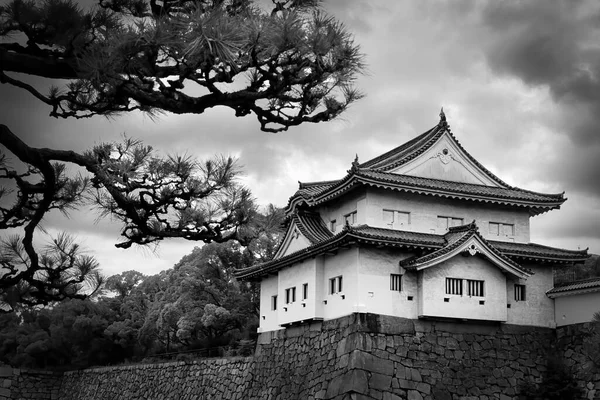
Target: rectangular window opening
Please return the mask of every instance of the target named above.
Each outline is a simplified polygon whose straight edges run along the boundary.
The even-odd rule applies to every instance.
[[[302,300],[306,300],[308,297],[308,283],[307,283],[303,284]]]
[[[463,292],[463,279],[457,278],[446,278],[446,294],[458,295],[462,296]]]
[[[277,310],[277,295],[275,295],[271,297],[271,308],[273,311]]]
[[[410,212],[384,209],[383,212],[383,220],[385,225],[390,228],[397,229],[406,229],[407,226],[410,225]]]
[[[342,276],[338,276],[333,278],[329,279],[329,293],[331,294],[335,294],[343,291],[343,278]]]
[[[497,222],[489,222],[489,234],[493,236],[508,237],[513,237],[515,234],[515,229],[514,224],[510,224]]]
[[[463,218],[450,217],[446,216],[439,216],[437,217],[438,225],[438,229],[444,230],[448,230],[451,227],[463,225]]]
[[[402,275],[400,274],[390,274],[390,290],[392,291],[396,291],[400,292],[402,289]]]
[[[526,289],[525,285],[517,284],[514,285],[515,301],[525,301],[526,299]]]
[[[296,287],[292,287],[285,290],[285,301],[287,305],[296,301]]]
[[[480,280],[467,280],[467,295],[469,296],[480,297],[484,297],[484,281]]]
[[[336,225],[337,223],[335,219],[334,219],[330,221],[330,230],[335,233],[336,229]]]

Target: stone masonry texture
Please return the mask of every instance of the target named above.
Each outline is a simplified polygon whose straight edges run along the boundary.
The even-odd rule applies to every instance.
[[[354,314],[348,317],[261,334],[254,357],[229,359],[208,359],[191,362],[179,362],[98,368],[67,372],[61,375],[50,373],[0,368],[0,400],[15,399],[113,400],[158,399],[309,399],[339,400],[358,399],[396,400],[517,399],[520,387],[531,382],[537,383],[541,381],[549,357],[559,357],[574,371],[577,383],[583,389],[584,399],[600,399],[600,374],[587,355],[583,339],[593,328],[588,324],[552,329],[507,325],[480,325],[471,323],[439,322],[404,319],[371,314]]]

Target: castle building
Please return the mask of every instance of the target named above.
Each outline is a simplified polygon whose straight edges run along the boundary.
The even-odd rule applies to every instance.
[[[353,313],[374,313],[414,319],[472,320],[549,327],[556,327],[554,301],[547,294],[553,287],[553,268],[582,262],[588,257],[587,250],[564,250],[530,242],[530,218],[559,207],[566,199],[563,194],[542,194],[510,186],[488,170],[465,150],[452,133],[442,110],[438,125],[406,143],[364,163],[355,160],[345,176],[338,180],[302,183],[286,207],[286,232],[272,260],[236,272],[238,279],[260,281],[260,332],[278,330],[291,325],[337,318]]]

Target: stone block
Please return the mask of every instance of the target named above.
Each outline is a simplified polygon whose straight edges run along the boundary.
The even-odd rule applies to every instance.
[[[399,396],[393,393],[387,392],[386,391],[383,395],[383,400],[401,400],[403,399]]]
[[[0,367],[0,377],[12,377],[13,375],[13,369],[9,367]]]
[[[387,375],[393,375],[394,369],[394,365],[393,361],[389,360],[382,360],[367,352],[356,350],[350,354],[348,366],[349,369],[361,369],[366,371],[379,373]]]
[[[407,399],[410,400],[423,400],[423,398],[421,394],[418,391],[414,390],[409,390],[407,394]]]
[[[391,383],[392,377],[388,375],[385,375],[377,373],[372,373],[369,382],[369,388],[383,391],[391,389]]]
[[[409,380],[403,379],[398,379],[399,384],[401,389],[416,389],[417,385],[415,382]]]
[[[11,390],[6,388],[0,388],[0,396],[4,396],[10,398],[11,394]]]
[[[365,394],[368,392],[368,385],[367,372],[360,370],[353,370],[337,377],[330,381],[326,391],[326,395],[325,398],[332,398],[345,393],[355,392]]]

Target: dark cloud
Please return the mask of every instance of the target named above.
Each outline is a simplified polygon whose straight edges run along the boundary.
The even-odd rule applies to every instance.
[[[532,85],[547,85],[556,101],[579,115],[582,109],[586,115],[573,124],[564,127],[578,145],[584,146],[590,143],[600,143],[600,138],[597,129],[600,118],[600,49],[598,42],[600,9],[598,2],[584,1],[550,1],[539,0],[523,2],[488,2],[486,7],[482,10],[482,22],[488,30],[489,45],[483,49],[491,68],[500,73],[513,75]]]

